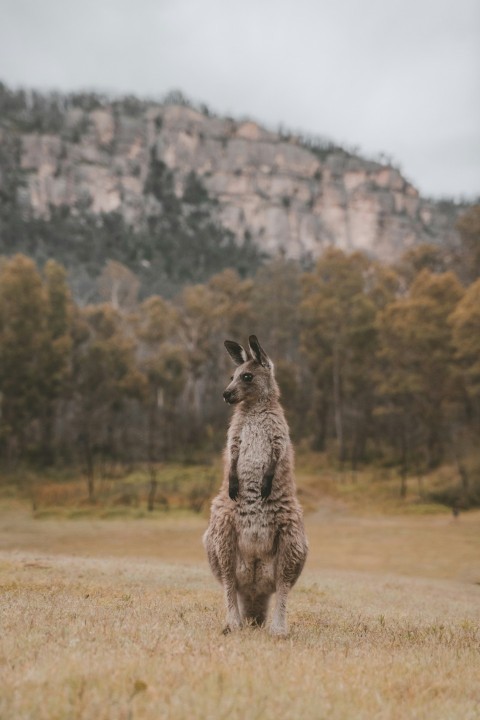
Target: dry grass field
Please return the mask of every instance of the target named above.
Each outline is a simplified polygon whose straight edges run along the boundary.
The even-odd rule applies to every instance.
[[[153,519],[34,519],[29,508],[15,502],[0,509],[0,719],[5,720],[121,719],[240,718],[276,719],[321,718],[474,720],[480,717],[480,513],[463,514],[456,522],[448,515],[358,515],[327,499],[306,517],[311,549],[305,572],[290,597],[290,636],[285,640],[273,639],[266,630],[249,628],[226,637],[221,634],[224,620],[222,593],[208,571],[200,541],[207,518],[195,514],[169,515]]]

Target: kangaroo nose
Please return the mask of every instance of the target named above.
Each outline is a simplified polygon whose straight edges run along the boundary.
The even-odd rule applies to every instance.
[[[228,402],[231,397],[231,391],[225,390],[223,394],[223,397],[226,402]]]

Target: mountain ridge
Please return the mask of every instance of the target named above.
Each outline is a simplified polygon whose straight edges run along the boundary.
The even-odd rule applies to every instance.
[[[17,147],[16,170],[20,177],[14,200],[24,213],[48,221],[54,208],[68,207],[74,214],[86,211],[96,216],[119,212],[126,225],[140,233],[165,214],[165,198],[151,189],[164,187],[166,175],[176,198],[182,199],[190,181],[196,178],[199,203],[208,201],[211,219],[233,236],[238,247],[250,243],[266,256],[281,253],[293,259],[316,258],[327,246],[334,245],[346,251],[360,250],[389,263],[414,245],[427,242],[453,248],[458,241],[455,223],[465,205],[425,199],[394,165],[366,159],[328,141],[271,131],[251,119],[237,120],[212,114],[205,106],[194,107],[178,92],[161,102],[139,100],[131,95],[117,100],[92,93],[70,94],[13,91],[0,84],[0,148],[15,140]],[[0,178],[0,191],[5,192],[6,178],[5,163]]]

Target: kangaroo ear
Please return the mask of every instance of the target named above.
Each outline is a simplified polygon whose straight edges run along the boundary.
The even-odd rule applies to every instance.
[[[273,364],[261,346],[256,336],[252,334],[249,338],[249,347],[253,358],[266,369],[272,369]]]
[[[246,351],[242,346],[235,342],[229,340],[225,340],[224,344],[229,354],[237,366],[245,363],[248,359],[248,355]]]

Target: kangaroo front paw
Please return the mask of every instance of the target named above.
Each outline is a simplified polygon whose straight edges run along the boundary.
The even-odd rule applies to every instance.
[[[266,499],[270,496],[272,489],[273,475],[265,475],[262,481],[261,490],[261,495],[262,499]]]
[[[228,489],[230,499],[234,501],[237,500],[239,492],[239,483],[237,474],[230,473],[229,478],[229,491]]]

